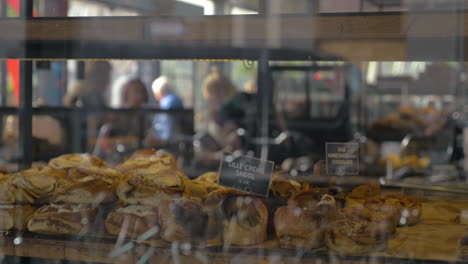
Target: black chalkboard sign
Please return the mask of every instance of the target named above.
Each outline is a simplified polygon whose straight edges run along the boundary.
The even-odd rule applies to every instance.
[[[342,175],[348,174],[355,175],[359,173],[358,148],[358,143],[326,143],[326,154],[327,174]]]
[[[231,153],[224,153],[220,166],[219,180],[219,184],[226,187],[254,194],[266,197],[268,196],[269,188],[272,174],[274,166],[273,162],[245,156],[235,155]]]

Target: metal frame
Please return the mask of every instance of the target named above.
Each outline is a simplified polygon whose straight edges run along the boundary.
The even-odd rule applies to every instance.
[[[32,139],[32,89],[33,61],[20,61],[20,100],[18,117],[19,115],[19,140],[22,157],[20,167],[21,169],[25,169],[31,167],[33,158],[31,148],[33,142]],[[26,0],[20,2],[20,16],[26,19],[32,18],[33,10],[33,0]],[[24,52],[26,56],[29,54],[29,50],[25,49]],[[28,29],[26,26],[26,32]]]

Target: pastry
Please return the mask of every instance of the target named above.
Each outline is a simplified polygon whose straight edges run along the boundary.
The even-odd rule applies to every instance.
[[[267,236],[268,213],[267,209],[262,200],[256,197],[244,195],[229,195],[221,202],[221,209],[224,215],[225,221],[223,231],[223,241],[225,245],[233,245],[248,246],[263,243]]]
[[[147,168],[152,167],[171,168],[175,170],[178,170],[177,159],[173,155],[165,151],[161,150],[156,151],[151,149],[146,149],[134,152],[131,157],[122,163],[117,165],[115,168],[116,169],[123,173]]]
[[[8,174],[0,174],[0,204],[14,204],[16,200],[15,197],[14,187],[11,183],[12,175]]]
[[[30,205],[0,205],[0,231],[25,231],[27,226],[27,222],[34,213],[36,208]]]
[[[222,203],[228,196],[233,195],[241,195],[242,192],[232,189],[225,188],[221,188],[208,194],[204,202],[204,209],[208,216],[206,230],[206,239],[207,245],[212,246],[218,246],[223,244],[222,237],[223,237],[224,223],[226,219],[225,214],[222,208]]]
[[[274,220],[276,234],[280,241],[280,246],[284,248],[300,248],[305,249],[322,247],[324,242],[324,232],[327,224],[334,220],[336,213],[336,203],[334,199],[331,195],[325,194],[317,204],[314,210],[294,206],[284,206],[277,209],[275,213]]]
[[[325,189],[313,188],[312,189],[298,193],[292,196],[288,201],[288,206],[302,208],[300,209],[309,210],[315,210],[316,207],[321,200],[322,196],[328,193]]]
[[[214,191],[220,190],[222,189],[226,189],[225,187],[221,186],[218,184],[219,174],[218,172],[207,172],[192,180],[188,183],[192,186],[186,189],[188,193],[193,192],[197,192],[197,189],[204,189],[205,195],[204,193],[206,199],[206,195]],[[194,189],[196,190],[189,190],[191,189],[195,188]],[[195,195],[198,196],[200,195]]]
[[[122,202],[126,204],[143,204],[158,207],[160,202],[163,200],[170,200],[179,197],[183,195],[185,185],[188,178],[180,171],[170,168],[152,168],[154,169],[139,170],[126,173],[118,185],[117,190],[117,195]]]
[[[364,205],[368,208],[373,208],[374,210],[378,210],[384,208],[392,207],[398,210],[397,222],[399,226],[404,226],[413,225],[419,222],[422,214],[422,206],[421,202],[415,199],[407,197],[397,194],[392,194],[384,196],[376,196],[368,200]]]
[[[191,180],[187,180],[186,182],[185,180],[185,186],[183,195],[191,199],[197,200],[198,202],[203,203],[203,202],[206,198],[208,194],[209,193],[217,189],[219,185],[206,182],[203,182]]]
[[[115,193],[117,185],[121,177],[119,172],[110,168],[88,167],[69,168],[67,178],[56,189],[53,196],[50,200],[53,203],[87,203],[91,204],[108,203],[114,201],[116,197]]]
[[[349,207],[358,206],[362,206],[367,199],[371,198],[380,194],[380,185],[376,183],[370,183],[372,184],[360,185],[356,187],[347,195],[346,200],[346,206]]]
[[[130,206],[120,207],[115,209],[106,217],[105,226],[109,233],[115,235],[121,235],[134,238],[137,238],[143,235],[153,238],[158,238],[160,229],[159,222],[158,209],[153,207],[141,205],[128,205]]]
[[[207,172],[194,179],[194,181],[205,182],[211,183],[218,184],[219,180],[219,173],[217,172]]]
[[[64,205],[51,204],[39,208],[32,216],[28,223],[28,230],[31,232],[58,235],[82,235],[89,232],[91,225],[95,220],[97,209],[90,205],[81,204],[79,205],[64,204]]]
[[[101,159],[95,156],[86,153],[84,154],[66,154],[50,160],[48,165],[53,168],[60,169],[67,169],[75,167],[106,167],[107,163]]]
[[[45,166],[46,167],[37,167],[21,171],[10,178],[11,190],[15,197],[14,202],[17,203],[30,203],[30,204],[47,202],[50,196],[52,196],[56,190],[63,182],[67,175],[66,171]]]
[[[386,237],[374,232],[369,227],[369,222],[349,219],[341,220],[331,223],[326,227],[325,238],[326,247],[333,252],[341,254],[365,254],[383,248]]]
[[[201,204],[186,198],[183,197],[172,200],[167,200],[161,201],[158,210],[160,218],[161,230],[161,238],[169,242],[190,242],[198,244],[204,242],[206,233],[206,226],[208,217]]]
[[[278,174],[274,174],[271,181],[270,190],[271,194],[275,197],[279,197],[284,199],[288,199],[295,194],[301,191],[301,184],[298,182],[293,180],[289,180],[277,175]]]
[[[393,207],[383,207],[371,209],[364,207],[350,207],[339,210],[338,215],[338,219],[344,220],[349,219],[347,220],[365,221],[369,223],[367,227],[370,232],[379,233],[383,237],[389,237],[395,230],[397,226],[399,213],[397,209]]]

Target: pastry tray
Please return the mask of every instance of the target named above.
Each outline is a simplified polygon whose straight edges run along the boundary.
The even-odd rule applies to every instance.
[[[383,251],[371,253],[365,256],[342,256],[327,252],[325,249],[312,250],[308,251],[280,249],[276,240],[269,240],[263,244],[252,247],[191,247],[187,245],[160,241],[142,241],[120,240],[109,237],[74,236],[57,236],[27,233],[4,232],[0,237],[0,253],[7,256],[13,256],[86,262],[117,263],[206,263],[214,264],[221,263],[296,263],[297,260],[301,263],[468,263],[459,258],[458,242],[468,230],[468,226],[457,224],[454,220],[461,211],[468,208],[468,200],[444,200],[435,198],[431,200],[423,200],[423,214],[421,222],[415,226],[398,228],[396,232],[389,240],[386,247]]]

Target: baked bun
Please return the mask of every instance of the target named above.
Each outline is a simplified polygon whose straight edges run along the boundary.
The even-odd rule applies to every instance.
[[[62,182],[62,184],[57,187],[53,197],[49,200],[53,203],[87,203],[91,204],[108,203],[114,201],[116,198],[115,193],[117,184],[121,177],[119,172],[110,168],[88,167],[80,167],[76,168],[70,168],[66,180]]]
[[[360,185],[356,187],[347,195],[346,200],[346,206],[349,207],[358,206],[362,206],[367,199],[371,198],[380,194],[380,185],[376,183],[370,183],[372,184]]]
[[[160,202],[159,210],[161,229],[161,236],[165,241],[172,242],[189,242],[198,244],[203,242],[205,239],[207,219],[208,217],[201,204],[186,198],[183,197],[172,200],[165,200]]]
[[[380,196],[376,196],[369,200],[365,202],[365,207],[370,208],[376,210],[380,208],[389,208],[387,207],[396,208],[398,211],[397,222],[399,226],[406,226],[413,225],[419,222],[422,214],[422,206],[421,202],[415,199],[407,197],[397,194],[389,194],[391,195]]]
[[[206,199],[208,194],[220,188],[220,186],[219,185],[207,182],[203,182],[191,180],[186,180],[185,183],[184,193],[183,195],[191,199],[197,200],[198,202],[203,203],[205,199]]]
[[[194,181],[205,182],[216,184],[218,184],[219,180],[219,173],[217,172],[207,172],[194,179]]]
[[[101,159],[95,156],[86,153],[84,154],[66,154],[50,160],[48,165],[53,168],[60,169],[67,169],[77,167],[106,167],[107,163]]]
[[[374,209],[370,209],[365,207],[350,207],[339,210],[338,215],[338,219],[344,220],[349,219],[349,220],[364,221],[369,222],[367,227],[370,232],[379,233],[383,237],[389,237],[395,231],[398,221],[399,212],[393,207],[382,207]]]
[[[379,234],[369,230],[369,222],[356,220],[347,219],[334,222],[328,225],[325,234],[325,243],[329,250],[336,253],[343,254],[365,254],[382,248],[385,241]]]
[[[241,192],[233,189],[224,188],[220,188],[220,189],[210,192],[207,196],[204,202],[204,209],[208,216],[206,230],[206,241],[208,246],[219,246],[223,244],[222,238],[224,227],[225,215],[222,209],[222,203],[227,196],[232,195],[241,194]]]
[[[288,206],[302,208],[300,209],[309,210],[315,210],[318,204],[321,200],[323,195],[327,194],[327,191],[322,189],[316,188],[312,188],[312,189],[298,193],[292,196],[288,201]]]
[[[226,219],[223,230],[223,242],[227,245],[236,245],[245,246],[258,244],[264,242],[267,236],[268,213],[267,209],[262,200],[256,197],[244,195],[230,195],[223,200],[221,204],[221,209]]]
[[[8,174],[0,174],[0,204],[14,204],[16,200],[15,195],[14,187],[11,183],[12,175]]]
[[[36,211],[28,222],[28,230],[32,232],[56,235],[80,235],[88,233],[92,224],[95,220],[97,209],[89,205],[82,204],[78,205],[65,204],[63,205],[51,204],[40,208]]]
[[[155,169],[154,167],[151,169],[139,170],[126,173],[123,177],[117,188],[117,195],[122,202],[126,204],[142,204],[157,207],[162,200],[170,200],[174,198],[182,196],[184,191],[185,183],[188,179],[182,172],[169,168],[161,168]]]
[[[9,180],[15,197],[15,203],[30,203],[30,204],[47,202],[48,198],[53,195],[56,190],[63,182],[67,175],[66,171],[45,166],[46,167],[38,167],[24,170],[11,177]]]
[[[25,231],[27,226],[27,222],[34,213],[36,208],[30,205],[0,205],[0,231]]]
[[[288,206],[284,206],[277,209],[274,216],[274,221],[276,234],[280,241],[280,246],[284,248],[300,248],[304,249],[313,248],[318,248],[323,246],[323,242],[325,228],[328,223],[334,220],[336,213],[336,203],[333,197],[325,193],[317,204],[315,210],[307,210],[300,207]]]
[[[295,194],[301,191],[301,184],[298,182],[293,180],[289,180],[277,175],[278,174],[274,174],[272,178],[272,179],[270,187],[271,194],[275,197],[279,197],[284,199],[288,199]]]
[[[115,168],[116,169],[123,173],[136,170],[145,169],[150,167],[169,168],[176,170],[178,169],[177,160],[173,155],[165,151],[161,150],[156,151],[151,149],[146,149],[134,152],[131,157],[122,163],[118,164]]]
[[[159,238],[159,216],[156,208],[142,205],[128,205],[130,206],[120,207],[115,209],[108,215],[105,221],[105,227],[110,234],[117,235],[121,235],[129,237],[136,238],[144,234],[149,236],[152,238]]]

